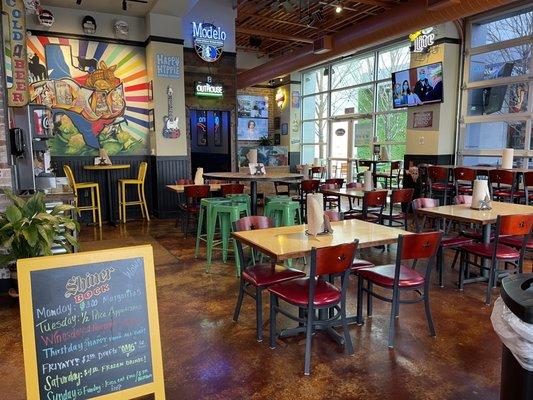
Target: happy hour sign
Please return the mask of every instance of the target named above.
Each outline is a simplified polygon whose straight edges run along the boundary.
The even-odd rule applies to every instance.
[[[149,299],[152,292],[153,282],[147,285],[147,281],[153,279],[153,268],[142,255],[136,257],[133,249],[126,258],[79,263],[75,261],[81,254],[85,259],[88,253],[73,254],[60,257],[72,257],[75,265],[31,270],[25,278],[21,277],[21,297],[27,294],[27,283],[31,288],[31,303],[22,305],[24,346],[29,399],[91,399],[116,393],[117,398],[128,398],[126,392],[139,393],[138,388],[143,388],[143,393],[158,393],[157,387],[162,385],[162,374],[158,326],[153,326],[153,299]],[[30,306],[32,339],[27,337],[28,313],[26,306]],[[19,262],[19,271],[27,269],[24,264],[33,260]],[[43,264],[58,257],[42,258]],[[26,353],[30,346],[35,355],[31,357]],[[101,255],[108,252],[93,252]]]

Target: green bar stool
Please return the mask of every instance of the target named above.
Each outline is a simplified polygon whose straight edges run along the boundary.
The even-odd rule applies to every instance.
[[[251,200],[249,195],[247,194],[227,194],[226,197],[230,199],[231,199],[232,202],[246,203],[248,207],[248,215],[251,215]]]
[[[209,198],[203,198],[200,202],[200,210],[198,220],[195,253],[195,258],[198,258],[200,240],[206,242],[207,248],[207,253],[210,254],[214,245],[214,239],[215,221],[213,218],[213,209],[214,205],[222,203],[229,203],[228,199],[224,197],[213,197]],[[206,233],[203,234],[204,217],[205,219]]]
[[[274,195],[270,196],[266,196],[265,201],[265,205],[271,202],[285,202],[292,201],[292,199],[290,196],[286,195]]]
[[[265,210],[264,215],[273,218],[275,223],[276,227],[283,226],[289,226],[294,225],[296,218],[298,225],[302,223],[301,213],[299,203],[291,200],[289,201],[271,201],[265,206]]]
[[[232,223],[240,219],[242,214],[248,216],[250,215],[248,210],[249,206],[249,203],[231,201],[230,203],[220,203],[213,206],[213,219],[215,222],[215,229],[217,223],[220,227],[220,231],[222,244],[222,259],[225,264],[227,260],[228,250],[228,246],[230,239],[233,241],[234,246],[236,246],[234,240],[230,238],[230,233],[232,230]],[[209,272],[212,256],[212,250],[208,246],[206,272]],[[239,259],[236,256],[236,270],[237,276],[240,276],[241,268]],[[237,254],[236,247],[234,254]]]

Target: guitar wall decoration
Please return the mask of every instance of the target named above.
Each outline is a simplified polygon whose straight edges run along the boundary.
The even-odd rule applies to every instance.
[[[178,117],[173,116],[173,89],[169,86],[167,87],[168,105],[168,115],[163,117],[164,124],[162,134],[164,138],[176,139],[180,137],[181,133],[179,129],[179,121]]]

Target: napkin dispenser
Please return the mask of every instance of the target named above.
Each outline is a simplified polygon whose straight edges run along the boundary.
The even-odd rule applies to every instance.
[[[363,183],[364,191],[371,191],[374,189],[373,184],[374,186],[373,180],[372,171],[369,170],[364,172]]]
[[[203,168],[199,167],[198,167],[195,174],[194,180],[194,184],[197,185],[202,185],[204,184],[204,180],[203,175],[204,171]]]
[[[472,201],[471,208],[478,210],[491,209],[490,193],[488,186],[488,180],[482,180],[476,179],[474,182],[473,188]]]

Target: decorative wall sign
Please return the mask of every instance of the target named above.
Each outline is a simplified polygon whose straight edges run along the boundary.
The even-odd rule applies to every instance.
[[[214,111],[213,114],[213,137],[214,137],[213,141],[215,146],[220,147],[222,146],[221,124],[221,112],[219,111]]]
[[[149,130],[152,132],[156,131],[155,130],[155,113],[154,109],[150,109],[148,112],[149,122]]]
[[[83,18],[82,23],[82,29],[85,34],[95,34],[97,29],[97,25],[95,20],[92,16],[88,15]]]
[[[156,67],[156,75],[159,77],[174,79],[179,79],[181,71],[180,70],[180,58],[177,56],[173,56],[159,53],[155,55]]]
[[[434,45],[435,41],[436,33],[436,29],[433,27],[429,27],[413,33],[408,37],[413,44],[413,52],[418,53],[424,53],[428,52],[430,47]]]
[[[148,245],[18,260],[21,320],[27,392],[27,399],[129,399],[151,394],[158,400],[165,399],[155,279],[152,248]]]
[[[164,124],[162,134],[164,138],[176,139],[180,137],[181,134],[179,128],[179,118],[173,116],[173,90],[169,85],[167,88],[168,110],[168,115],[163,117]]]
[[[217,84],[212,82],[212,77],[207,75],[206,82],[199,81],[195,83],[195,95],[202,97],[223,97],[223,88],[222,84]]]
[[[413,115],[413,128],[425,128],[432,127],[433,125],[433,111],[429,111],[425,112],[415,112]]]
[[[292,100],[292,108],[299,109],[300,107],[300,92],[298,91],[293,91],[292,94],[291,98]]]
[[[25,106],[29,102],[28,89],[28,66],[26,44],[25,11],[23,0],[3,0],[3,5],[2,10],[8,15],[9,25],[8,34],[9,32],[9,40],[8,44],[11,54],[11,58],[6,57],[7,70],[11,69],[11,82],[7,79],[8,95],[8,106],[17,107]]]
[[[48,10],[44,9],[40,9],[38,15],[38,20],[41,25],[46,27],[48,28],[52,27],[55,21],[55,18],[52,12]]]
[[[148,153],[148,86],[144,48],[127,45],[59,37],[33,35],[28,38],[27,43],[30,62],[30,101],[35,104],[46,105],[52,109],[56,134],[48,142],[53,156],[96,156],[103,147],[110,156],[121,155],[139,155]]]
[[[281,110],[285,106],[286,98],[286,89],[279,87],[275,95],[275,100],[277,105]]]
[[[282,123],[281,126],[281,135],[287,135],[288,133],[288,123]]]
[[[218,60],[222,54],[224,45],[227,35],[221,28],[210,23],[200,22],[199,23],[192,21],[192,33],[194,46],[197,53],[205,62],[214,62]]]
[[[203,110],[197,110],[197,119],[196,123],[197,129],[197,135],[196,142],[197,146],[204,147],[208,145],[207,128],[207,111]]]

